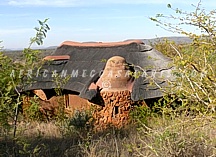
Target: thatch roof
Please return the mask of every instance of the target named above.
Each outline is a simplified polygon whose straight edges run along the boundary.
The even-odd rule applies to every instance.
[[[105,66],[107,60],[114,56],[121,56],[125,58],[127,63],[131,65],[135,71],[144,71],[149,75],[143,75],[137,78],[135,78],[132,91],[132,99],[136,101],[142,99],[146,99],[158,97],[162,97],[162,92],[160,91],[159,86],[167,86],[166,81],[167,79],[172,80],[171,73],[171,68],[168,64],[172,61],[170,59],[148,45],[146,45],[140,41],[133,41],[110,43],[81,43],[66,41],[61,44],[56,50],[53,56],[47,57],[46,59],[54,59],[45,63],[40,71],[40,75],[34,78],[35,81],[31,86],[25,87],[24,91],[28,90],[39,89],[50,89],[60,87],[63,89],[73,91],[79,93],[81,97],[86,98],[90,100],[94,97],[97,91],[93,90],[89,90],[89,87],[92,82],[96,82],[99,78],[101,73]],[[61,83],[59,85],[54,81],[53,74],[54,69],[61,76],[65,78],[64,75],[70,77],[68,81],[64,84],[61,77],[57,82]],[[146,76],[154,76],[154,80],[158,85],[151,84],[150,78]],[[91,74],[95,74],[94,76]]]

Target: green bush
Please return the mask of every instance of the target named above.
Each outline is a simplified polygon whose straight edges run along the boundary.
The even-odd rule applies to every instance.
[[[32,44],[36,43],[40,46],[43,42],[44,37],[46,37],[46,32],[50,29],[47,24],[46,25],[48,19],[43,20],[45,21],[39,21],[39,23],[40,27],[35,27],[36,33],[36,35],[33,39],[32,37],[30,41],[29,47],[23,50],[23,55],[22,62],[15,62],[10,58],[5,55],[1,52],[0,53],[0,88],[1,86],[0,93],[0,127],[6,139],[11,136],[11,130],[13,133],[13,137],[15,143],[16,133],[19,107],[20,109],[22,102],[22,94],[20,93],[20,89],[26,84],[30,82],[30,80],[26,80],[25,77],[28,73],[30,68],[30,70],[39,65],[38,55],[39,51],[31,49]],[[15,149],[14,150],[14,155],[16,155]],[[13,126],[13,131],[11,129]],[[15,148],[15,144],[13,142],[14,146]]]
[[[215,112],[216,98],[216,51],[215,53],[216,45],[216,34],[215,15],[216,11],[214,10],[208,12],[200,7],[200,1],[196,8],[194,12],[186,12],[179,9],[173,9],[169,3],[168,7],[174,11],[174,15],[167,16],[162,14],[158,14],[155,18],[149,18],[157,23],[157,25],[167,30],[188,36],[192,41],[191,43],[178,45],[174,43],[168,41],[157,43],[154,46],[160,51],[166,54],[172,58],[174,67],[173,74],[176,78],[176,82],[170,82],[172,88],[165,92],[175,94],[176,97],[182,101],[184,108],[194,112],[203,114],[211,112]],[[184,28],[185,25],[199,30],[197,34],[185,31]],[[169,23],[170,19],[172,19],[177,23]]]
[[[164,97],[154,104],[150,111],[148,109],[138,108],[134,114],[139,116],[132,117],[139,122],[138,133],[138,139],[139,147],[135,144],[132,145],[131,150],[135,156],[215,156],[216,151],[215,150],[216,140],[214,136],[215,120],[216,92],[216,34],[215,15],[216,11],[214,10],[208,12],[204,9],[200,8],[201,3],[200,1],[193,12],[186,12],[179,9],[173,9],[169,3],[168,8],[172,9],[175,12],[169,16],[161,14],[157,14],[155,18],[151,17],[150,19],[158,24],[157,25],[169,31],[174,32],[188,36],[192,42],[188,43],[177,44],[174,42],[166,39],[152,44],[153,47],[173,59],[173,74],[176,80],[172,82],[169,82],[171,88],[161,88],[164,92]],[[200,31],[197,34],[185,31],[185,25]],[[173,19],[174,23],[170,23]]]

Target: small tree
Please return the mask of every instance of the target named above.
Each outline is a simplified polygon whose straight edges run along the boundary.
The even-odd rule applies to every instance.
[[[1,52],[0,53],[0,88],[1,86],[0,93],[0,125],[3,129],[5,134],[7,135],[12,125],[11,124],[14,120],[14,138],[16,135],[16,124],[18,112],[19,107],[22,102],[21,95],[18,88],[25,84],[24,78],[27,74],[29,70],[39,65],[38,61],[38,57],[39,51],[37,50],[33,50],[32,51],[31,46],[35,43],[39,45],[43,44],[43,41],[46,36],[47,31],[50,29],[48,25],[47,26],[47,22],[48,18],[43,21],[38,20],[40,21],[39,22],[40,27],[35,28],[36,32],[36,36],[33,38],[31,38],[30,42],[29,47],[23,50],[23,56],[22,61],[24,61],[23,63],[17,62],[15,62],[10,58],[5,55]]]
[[[157,25],[166,30],[188,36],[192,41],[190,44],[188,44],[177,46],[171,43],[167,42],[169,49],[176,51],[172,55],[175,68],[173,72],[176,78],[176,81],[171,83],[174,87],[170,90],[176,95],[176,97],[182,101],[184,107],[190,110],[196,111],[204,113],[211,111],[215,111],[216,101],[216,25],[216,21],[215,16],[216,10],[208,11],[201,7],[201,2],[200,0],[197,6],[192,5],[195,7],[195,11],[191,12],[187,12],[180,9],[173,9],[169,3],[167,6],[174,11],[174,14],[168,16],[161,14],[157,14],[156,17],[150,17],[151,20],[157,23]],[[196,29],[197,33],[193,33],[184,30],[185,26],[188,26]],[[173,19],[176,23],[170,23]],[[164,52],[167,54],[170,52]]]

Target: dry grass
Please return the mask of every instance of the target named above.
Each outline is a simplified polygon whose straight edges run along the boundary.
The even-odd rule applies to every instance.
[[[212,117],[198,117],[194,118],[188,117],[184,117],[173,119],[174,120],[168,119],[152,118],[151,121],[150,126],[143,125],[135,129],[131,128],[117,133],[113,132],[105,136],[99,136],[93,139],[89,146],[89,150],[85,149],[87,156],[138,156],[142,156],[177,157],[177,156],[182,157],[182,156],[189,157],[194,156],[198,157],[209,156],[216,156],[216,130],[215,132],[216,126],[216,120]]]
[[[152,125],[148,127],[144,125],[140,130],[142,136],[138,136],[140,141],[143,145],[142,149],[136,151],[144,156],[197,156],[216,156],[216,149],[215,151],[216,143],[216,135],[215,137],[216,132],[215,130],[216,126],[215,124],[216,122],[214,118],[210,116],[205,117],[180,117],[172,120],[162,119],[154,119],[155,122],[150,124]]]
[[[209,156],[216,156],[216,120],[213,116],[195,117],[187,117],[179,117],[172,119],[168,117],[152,117],[149,119],[148,126],[142,123],[138,126],[132,125],[119,130],[111,128],[108,130],[101,132],[94,133],[90,131],[82,130],[77,130],[72,127],[68,127],[65,123],[65,128],[61,127],[53,122],[47,123],[40,123],[36,122],[26,123],[20,123],[18,126],[17,142],[16,149],[19,156],[41,156],[52,157],[56,156],[75,157],[117,157],[146,156],[157,157],[155,156],[164,157],[189,157],[194,156],[198,157]],[[12,141],[8,139],[0,142],[1,146],[0,153],[1,156],[6,156],[13,155],[12,148]]]

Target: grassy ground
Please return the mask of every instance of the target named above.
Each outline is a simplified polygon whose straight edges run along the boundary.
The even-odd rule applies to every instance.
[[[96,157],[94,156],[102,157],[106,156],[109,157],[152,156],[167,157],[182,156],[189,157],[194,156],[198,157],[209,156],[216,156],[216,121],[215,117],[209,116],[184,116],[172,118],[165,116],[152,116],[148,118],[148,123],[141,122],[132,124],[122,129],[117,129],[111,128],[102,132],[95,132],[87,130],[86,128],[78,129],[65,123],[66,124],[61,124],[54,122],[44,123],[46,122],[33,122],[27,123],[22,122],[18,124],[18,130],[16,142],[16,156],[32,156],[57,157],[55,156],[64,157]],[[13,143],[12,139],[1,136],[0,149],[0,156],[14,156],[13,147]]]

